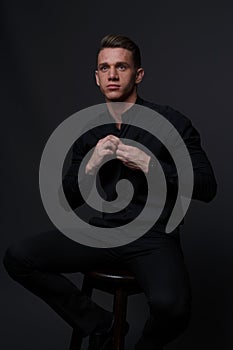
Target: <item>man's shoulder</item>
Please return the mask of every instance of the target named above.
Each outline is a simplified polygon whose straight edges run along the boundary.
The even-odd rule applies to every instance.
[[[190,119],[179,111],[172,107],[168,105],[163,105],[139,98],[139,104],[143,106],[151,109],[162,115],[164,117],[176,127],[177,129],[182,130],[186,127],[191,125],[191,123]]]

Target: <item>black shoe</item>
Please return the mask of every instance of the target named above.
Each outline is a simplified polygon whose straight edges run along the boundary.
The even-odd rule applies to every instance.
[[[113,348],[113,336],[114,318],[110,327],[109,330],[104,332],[96,331],[90,334],[89,339],[89,343],[88,350],[112,350]],[[124,331],[125,335],[127,334],[129,329],[129,325],[128,322],[126,322]]]

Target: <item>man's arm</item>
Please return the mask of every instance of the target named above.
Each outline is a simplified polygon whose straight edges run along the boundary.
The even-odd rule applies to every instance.
[[[200,136],[197,130],[193,126],[190,120],[177,111],[167,106],[166,116],[176,128],[186,145],[192,162],[194,179],[192,198],[206,202],[210,201],[215,197],[217,189],[217,185],[213,170],[205,152],[202,148],[201,143]],[[126,145],[120,142],[116,152],[117,158],[123,162],[123,164],[132,169],[140,169],[151,176],[157,169],[157,165],[149,155],[136,147]],[[168,185],[172,188],[177,189],[178,185],[178,176],[177,171],[171,157],[169,156],[166,163],[164,160],[158,159],[163,169]],[[177,142],[171,143],[175,140],[172,135],[170,141],[168,136],[168,144],[170,142],[176,153],[182,145]],[[180,169],[185,173],[185,167]],[[191,179],[184,178],[188,181]]]
[[[106,157],[115,153],[117,146],[119,142],[119,139],[113,135],[108,135],[97,142],[93,152],[89,160],[88,159],[82,168],[80,166],[85,156],[89,149],[86,149],[85,144],[87,144],[83,138],[80,139],[75,142],[72,149],[72,160],[71,165],[68,170],[63,180],[63,189],[68,202],[72,209],[74,209],[82,205],[85,201],[82,196],[79,188],[82,184],[86,189],[86,193],[90,192],[93,185],[94,174],[95,174],[99,166],[102,164]],[[80,170],[83,173],[79,174]]]
[[[82,139],[78,139],[73,145],[72,150],[72,156],[71,163],[68,169],[68,170],[63,178],[62,185],[65,196],[71,208],[74,209],[80,206],[84,203],[84,200],[80,192],[79,188],[78,179],[78,175],[80,167],[81,162],[85,155]],[[84,178],[83,173],[81,177],[82,181],[90,182],[91,178],[91,177],[87,175]]]
[[[168,119],[175,127],[179,133],[183,140],[188,150],[192,163],[193,168],[194,180],[192,198],[206,202],[210,202],[215,196],[217,191],[217,184],[213,170],[213,169],[207,156],[201,145],[201,140],[199,132],[194,128],[190,120],[179,112],[170,107],[166,106],[166,111],[165,109],[164,114]],[[178,182],[177,173],[174,177],[174,167],[171,167],[168,163],[164,166],[168,181],[172,184],[172,183],[177,186]],[[174,147],[179,148],[179,143],[174,145]]]
[[[190,155],[193,167],[194,177],[194,182],[193,193],[192,198],[206,202],[210,202],[215,196],[217,191],[217,184],[213,170],[209,160],[204,150],[202,149],[200,136],[197,130],[194,128],[189,120],[186,120],[186,124],[184,128],[182,133],[182,137],[186,145]]]

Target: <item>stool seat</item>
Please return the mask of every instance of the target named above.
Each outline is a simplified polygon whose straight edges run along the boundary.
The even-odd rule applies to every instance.
[[[118,269],[114,268],[112,269],[106,268],[96,269],[97,270],[85,272],[85,278],[84,276],[85,283],[89,283],[93,286],[91,287],[97,289],[113,294],[121,288],[129,295],[140,293],[141,289],[136,280],[134,275],[129,271],[125,269]]]
[[[95,278],[110,279],[112,282],[112,279],[116,280],[120,280],[122,282],[130,282],[135,281],[135,279],[134,275],[130,272],[126,270],[111,269],[99,269],[101,270],[90,271],[86,273],[86,274]]]

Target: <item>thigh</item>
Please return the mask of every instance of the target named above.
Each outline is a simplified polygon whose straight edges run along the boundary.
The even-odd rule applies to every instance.
[[[162,303],[173,303],[179,300],[183,303],[190,302],[191,295],[189,278],[180,244],[178,240],[165,234],[151,234],[151,236],[144,237],[129,247],[129,255],[125,262],[130,269],[135,274],[136,278],[147,297],[148,301],[153,304]]]
[[[52,230],[50,231],[41,233],[27,238],[15,243],[14,245],[9,248],[9,254],[17,260],[20,260],[32,265],[41,270],[52,271],[57,271],[65,273],[72,272],[82,271],[94,268],[98,265],[114,263],[114,255],[110,248],[96,248],[83,245],[72,240],[67,237],[58,230]]]

